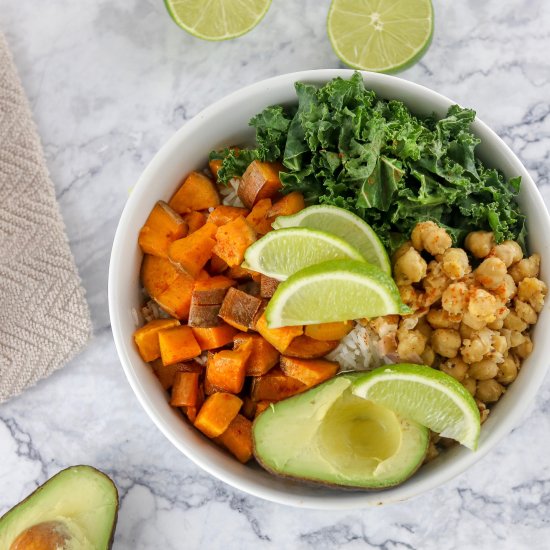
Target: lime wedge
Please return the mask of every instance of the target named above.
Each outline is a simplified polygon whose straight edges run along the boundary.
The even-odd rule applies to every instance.
[[[165,4],[170,15],[176,24],[197,38],[214,41],[226,40],[243,35],[255,27],[262,19],[270,7],[271,0],[165,0]]]
[[[366,317],[374,317],[405,312],[406,308],[402,303],[397,287],[391,277],[376,267],[366,263],[350,260],[333,260],[308,267],[298,272],[279,285],[266,310],[267,324],[271,328],[351,320]]]
[[[480,431],[480,415],[473,397],[460,383],[450,376],[442,372],[423,365],[397,364],[376,369],[356,380],[351,391],[357,396],[367,399],[391,409],[398,414],[425,426],[442,436],[454,439],[472,450],[476,450]]]
[[[391,275],[391,265],[385,249],[375,232],[364,220],[352,213],[342,208],[328,205],[315,205],[304,209],[294,215],[277,217],[272,225],[276,229],[292,227],[304,227],[326,231],[341,238],[346,241],[359,251],[368,262],[380,268],[389,275]]]
[[[355,68],[379,72],[392,72],[402,70],[416,62],[426,51],[431,41],[433,29],[433,8],[430,0],[394,0],[390,1],[378,0],[333,0],[328,14],[327,27],[330,40],[337,56],[346,64]]]
[[[306,267],[333,259],[348,259],[364,261],[362,255],[348,243],[338,237],[322,231],[304,228],[289,228],[270,232],[250,246],[246,251],[243,267],[256,271],[279,280],[284,280],[294,273]]]

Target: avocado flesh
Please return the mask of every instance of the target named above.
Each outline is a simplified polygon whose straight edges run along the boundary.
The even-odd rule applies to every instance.
[[[58,541],[57,534],[63,541],[61,546],[52,546],[52,550],[104,550],[110,548],[114,531],[118,508],[118,495],[115,485],[106,475],[89,466],[75,466],[60,472],[0,518],[0,548],[7,550],[24,550],[26,541],[31,539],[34,533],[43,534],[45,526],[49,526],[56,536],[49,538],[54,542]]]
[[[404,481],[413,474],[423,461],[429,441],[429,431],[424,427],[412,421],[399,417],[393,411],[352,394],[350,388],[357,375],[347,375],[334,378],[306,392],[274,404],[258,416],[253,425],[254,451],[257,460],[267,470],[280,475],[332,485],[374,489],[393,486]]]

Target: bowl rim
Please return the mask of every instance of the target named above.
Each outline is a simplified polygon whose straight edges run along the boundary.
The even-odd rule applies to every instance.
[[[206,119],[211,119],[245,99],[272,88],[299,81],[328,81],[336,77],[348,78],[355,72],[360,72],[367,83],[387,84],[391,87],[397,87],[404,93],[417,93],[450,105],[458,103],[443,95],[424,86],[395,76],[348,69],[319,69],[287,73],[259,81],[237,90],[209,105],[188,121],[167,140],[150,161],[136,183],[125,205],[118,224],[111,252],[108,279],[108,301],[111,326],[116,349],[128,382],[141,405],[156,426],[173,445],[203,470],[231,486],[254,496],[278,503],[303,508],[332,510],[355,509],[407,500],[442,485],[466,470],[480,460],[520,422],[539,389],[548,369],[549,363],[537,365],[537,371],[508,416],[493,427],[478,450],[448,464],[437,472],[415,483],[396,486],[390,491],[362,492],[363,498],[344,490],[330,498],[323,496],[301,496],[257,483],[205,460],[191,442],[187,444],[156,415],[147,388],[140,383],[127,351],[127,338],[121,328],[121,313],[117,304],[117,288],[121,283],[118,274],[123,262],[125,242],[123,234],[130,223],[151,175],[161,169],[166,160],[187,136],[191,135]],[[543,205],[539,213],[546,229],[545,233],[550,236],[550,216],[538,189],[527,170],[508,146],[489,126],[476,117],[475,124],[492,138],[504,152],[514,168],[522,177],[522,184],[535,199]]]

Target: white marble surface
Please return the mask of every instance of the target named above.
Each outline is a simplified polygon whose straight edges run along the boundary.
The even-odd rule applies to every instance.
[[[493,452],[461,477],[415,500],[385,508],[346,512],[322,512],[297,510],[265,502],[236,491],[202,472],[168,443],[142,411],[124,377],[112,341],[107,306],[107,273],[111,241],[129,190],[153,154],[177,128],[211,102],[244,85],[282,72],[340,66],[327,40],[324,23],[329,3],[325,0],[276,0],[263,23],[247,36],[224,44],[198,41],[177,28],[167,16],[161,0],[98,0],[83,3],[66,0],[0,0],[0,27],[7,36],[34,112],[72,247],[87,292],[96,333],[88,349],[64,369],[21,396],[0,407],[0,514],[64,466],[90,463],[110,473],[120,489],[121,503],[115,549],[261,549],[355,548],[400,549],[542,549],[550,546],[550,382],[545,382],[529,415]],[[545,0],[435,0],[436,20],[434,41],[424,60],[401,76],[429,86],[471,107],[507,141],[524,162],[550,202],[549,156],[550,144],[550,3]]]

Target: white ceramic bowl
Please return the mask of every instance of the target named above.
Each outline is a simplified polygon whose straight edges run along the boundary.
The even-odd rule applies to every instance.
[[[256,496],[277,502],[300,507],[323,509],[356,508],[402,501],[438,486],[464,471],[483,456],[518,423],[537,391],[547,370],[550,351],[550,339],[544,337],[550,330],[550,314],[547,306],[541,315],[535,329],[533,354],[528,358],[518,378],[496,406],[482,429],[477,453],[457,446],[422,468],[404,484],[388,490],[375,492],[357,492],[314,487],[278,478],[255,466],[243,466],[205,438],[169,406],[167,397],[148,365],[142,361],[134,346],[132,335],[136,327],[132,310],[140,307],[139,271],[142,255],[137,244],[138,233],[156,200],[168,200],[188,172],[205,167],[209,151],[229,144],[252,142],[254,135],[248,125],[249,119],[268,105],[295,103],[294,82],[301,81],[321,85],[338,76],[348,79],[353,73],[349,70],[314,70],[278,76],[244,88],[211,105],[187,123],[166,143],[149,164],[133,190],[121,217],[112,249],[109,277],[109,306],[113,335],[120,359],[128,380],[144,409],[164,435],[183,453],[206,471],[232,486]],[[550,245],[550,220],[542,199],[531,177],[517,158],[501,139],[480,120],[475,120],[472,130],[482,139],[478,152],[483,161],[502,170],[507,177],[522,175],[520,203],[528,221],[530,249],[541,254],[544,259],[542,278],[549,281]],[[402,100],[414,113],[443,116],[453,101],[424,87],[392,76],[364,73],[366,85],[383,97]]]

